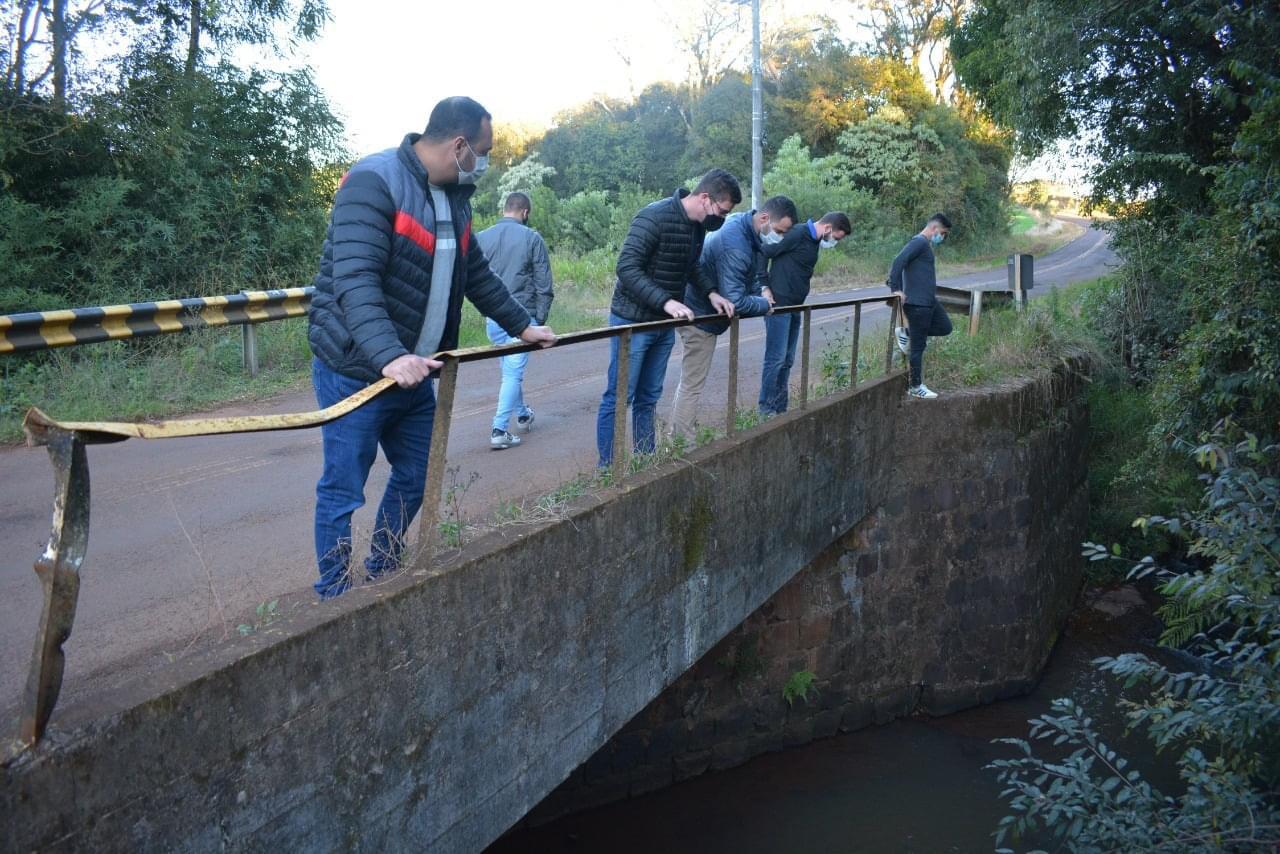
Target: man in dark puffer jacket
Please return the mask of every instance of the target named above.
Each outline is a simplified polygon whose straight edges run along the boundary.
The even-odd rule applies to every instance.
[[[634,217],[616,264],[617,275],[609,320],[611,326],[673,318],[693,318],[695,313],[682,302],[687,281],[696,282],[717,312],[732,313],[732,305],[712,291],[712,283],[699,272],[698,261],[706,230],[714,230],[742,199],[740,185],[732,175],[721,169],[709,170],[692,192],[680,188],[674,195],[646,206]],[[674,341],[673,329],[631,333],[627,403],[633,406],[633,442],[636,452],[651,453],[655,450],[654,412],[661,395],[667,363]],[[619,338],[611,339],[611,356],[606,387],[598,413],[597,438],[600,468],[611,465],[616,396]]]
[[[427,376],[443,364],[430,356],[456,346],[463,295],[513,336],[548,347],[556,339],[548,327],[531,325],[528,312],[513,299],[472,238],[470,198],[475,181],[484,170],[492,143],[491,116],[471,98],[455,97],[443,100],[433,109],[424,135],[408,134],[399,147],[361,159],[345,176],[336,195],[309,314],[315,394],[321,407],[330,406],[385,376],[398,384],[358,409],[323,427],[324,471],[316,489],[315,542],[320,576],[314,587],[322,598],[337,596],[350,587],[351,514],[364,503],[364,487],[379,444],[393,469],[375,519],[370,555],[364,564],[369,578],[398,568],[405,532],[422,501],[436,398]]]

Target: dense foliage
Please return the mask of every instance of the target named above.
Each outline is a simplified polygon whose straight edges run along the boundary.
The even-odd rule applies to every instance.
[[[1151,426],[1144,447],[1118,478],[1144,478],[1148,506],[1177,500],[1189,450],[1211,469],[1201,506],[1139,521],[1180,546],[1167,561],[1181,572],[1161,576],[1167,641],[1194,653],[1199,669],[1181,673],[1137,655],[1102,662],[1104,669],[1149,688],[1149,698],[1131,710],[1131,723],[1176,756],[1184,790],[1161,794],[1118,760],[1069,700],[1035,723],[1034,733],[1078,748],[1064,763],[1043,760],[1023,745],[1024,758],[1001,764],[1015,811],[1002,830],[1048,825],[1075,850],[1268,850],[1280,842],[1280,797],[1277,777],[1280,647],[1280,525],[1277,521],[1277,438],[1280,434],[1280,144],[1280,10],[1275,2],[1208,2],[1204,0],[1089,0],[1068,6],[1043,0],[982,0],[960,28],[953,43],[959,76],[993,118],[1014,131],[1017,146],[1029,154],[1060,138],[1077,135],[1080,150],[1093,157],[1094,203],[1114,214],[1114,244],[1124,260],[1118,285],[1096,311],[1096,321],[1122,355]],[[1099,560],[1112,550],[1090,545],[1086,553]],[[1155,564],[1146,558],[1135,572],[1144,576]]]

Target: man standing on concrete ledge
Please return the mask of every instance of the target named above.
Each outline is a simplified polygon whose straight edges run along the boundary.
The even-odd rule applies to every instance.
[[[951,334],[952,324],[941,303],[936,300],[936,275],[934,247],[941,245],[950,231],[951,223],[941,211],[931,217],[922,231],[908,242],[893,261],[886,285],[902,298],[907,328],[897,327],[895,331],[898,347],[909,358],[910,374],[909,396],[931,400],[939,396],[924,385],[922,378],[922,361],[928,337],[941,337]]]
[[[708,238],[700,262],[702,276],[686,286],[685,301],[698,316],[712,314],[711,297],[717,294],[733,306],[729,316],[762,317],[772,312],[773,296],[768,286],[766,264],[761,244],[775,244],[787,234],[799,216],[794,204],[787,196],[775,196],[765,201],[763,208],[731,216],[719,231]],[[729,328],[729,321],[718,319],[679,329],[682,345],[681,377],[673,405],[672,434],[693,439],[698,402],[711,365],[718,336]]]
[[[852,231],[848,215],[842,212],[829,212],[816,222],[809,220],[804,226],[790,229],[781,240],[761,247],[764,257],[770,261],[768,281],[776,307],[801,305],[806,301],[820,250],[833,248]],[[780,414],[787,410],[789,401],[789,378],[799,338],[802,320],[801,313],[771,314],[764,318],[766,336],[758,410],[764,416]]]
[[[706,231],[716,229],[743,198],[737,179],[723,169],[711,169],[691,192],[681,188],[672,196],[646,206],[634,217],[617,261],[617,275],[609,319],[609,326],[658,321],[669,318],[692,319],[696,314],[683,302],[686,282],[701,275],[698,263]],[[611,355],[606,386],[598,412],[597,439],[600,468],[611,466],[615,411],[633,405],[633,443],[636,453],[652,453],[655,449],[654,413],[661,395],[666,368],[674,340],[673,329],[631,333],[627,401],[615,400],[620,338],[611,338]],[[711,299],[714,310],[731,314],[732,306],[717,295]]]
[[[546,246],[541,236],[527,225],[531,212],[531,200],[524,192],[512,192],[507,195],[503,207],[503,217],[493,226],[479,233],[476,238],[493,269],[514,297],[529,313],[535,326],[545,324],[554,298],[551,270]],[[520,444],[521,440],[508,430],[510,417],[515,412],[517,426],[526,434],[534,423],[534,413],[524,402],[522,387],[528,352],[501,357],[501,383],[496,412],[491,427],[490,447],[494,449],[503,449]],[[516,341],[491,317],[486,326],[488,337],[496,347]]]
[[[370,579],[398,568],[406,530],[422,503],[435,403],[429,375],[444,364],[430,356],[457,346],[463,295],[507,332],[527,342],[550,346],[556,339],[549,327],[532,325],[528,314],[491,270],[483,252],[471,239],[471,198],[476,180],[485,170],[493,139],[490,113],[469,97],[450,97],[435,105],[424,134],[408,133],[399,146],[359,160],[344,177],[336,195],[309,314],[309,340],[313,353],[313,382],[319,406],[326,408],[385,376],[398,385],[358,409],[322,427],[324,470],[316,489],[315,544],[320,576],[314,587],[322,599],[340,595],[350,587],[351,514],[364,503],[364,487],[379,444],[391,466],[391,475],[376,515],[366,573]]]

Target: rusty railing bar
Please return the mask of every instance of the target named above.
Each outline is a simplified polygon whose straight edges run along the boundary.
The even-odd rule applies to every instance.
[[[740,319],[736,314],[730,321],[728,384],[726,407],[726,422],[725,433],[730,436],[736,432],[737,415],[738,369],[739,357]]]
[[[51,532],[47,548],[33,566],[43,590],[42,610],[24,696],[20,730],[20,739],[31,747],[42,737],[59,695],[65,668],[65,653],[62,647],[72,631],[80,583],[80,571],[87,548],[90,506],[90,487],[85,445],[75,433],[52,428],[35,432],[33,441],[46,445],[55,473],[55,493]]]
[[[811,326],[811,307],[805,305],[802,317],[802,350],[801,373],[800,404],[801,409],[807,408],[809,387]]]
[[[856,387],[858,380],[858,364],[860,337],[861,315],[862,306],[859,304],[854,306],[854,313],[852,323],[852,336],[850,378],[850,387]]]
[[[615,379],[615,407],[613,428],[611,473],[614,481],[618,481],[625,475],[629,462],[629,447],[627,441],[627,427],[630,364],[629,366],[632,331],[626,327],[619,337],[618,347],[617,372]]]
[[[422,507],[420,511],[420,523],[417,544],[417,562],[424,562],[429,559],[438,537],[438,527],[445,471],[447,464],[447,450],[458,371],[458,360],[446,356],[439,374]]]

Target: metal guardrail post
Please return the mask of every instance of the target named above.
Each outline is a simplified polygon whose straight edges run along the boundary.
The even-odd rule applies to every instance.
[[[259,372],[259,365],[256,328],[256,324],[249,323],[242,325],[242,336],[243,364],[245,372],[251,377],[256,377]]]
[[[632,333],[629,329],[622,332],[618,339],[617,373],[615,383],[615,406],[613,430],[611,470],[615,483],[625,475],[628,464],[627,425],[629,381],[630,368],[629,363]]]
[[[418,561],[428,560],[438,536],[438,527],[445,471],[447,464],[447,450],[459,363],[455,357],[444,356],[444,364],[439,376],[423,500],[418,541]]]
[[[891,308],[890,323],[888,327],[888,337],[885,364],[885,372],[886,374],[892,371],[893,357],[895,346],[895,328],[899,325],[898,320],[898,313],[901,308],[900,302],[896,298]]]
[[[811,326],[811,307],[805,306],[802,315],[802,348],[800,402],[800,409],[807,408],[809,385]]]
[[[739,344],[740,329],[739,324],[739,317],[735,315],[730,322],[729,365],[728,387],[726,409],[726,435],[732,435],[736,432]]]
[[[854,312],[852,324],[852,338],[850,376],[850,387],[856,387],[858,380],[858,364],[860,337],[861,313],[861,304],[854,305]]]
[[[979,326],[983,300],[983,293],[980,289],[972,292],[970,305],[968,335],[973,336],[977,334]]]
[[[49,427],[32,436],[34,441],[46,445],[55,471],[55,493],[52,529],[47,547],[33,567],[43,588],[43,606],[23,702],[20,737],[28,746],[33,745],[42,737],[59,695],[65,668],[65,654],[62,647],[72,631],[80,583],[79,573],[87,548],[90,506],[89,475],[84,444],[77,433]]]

